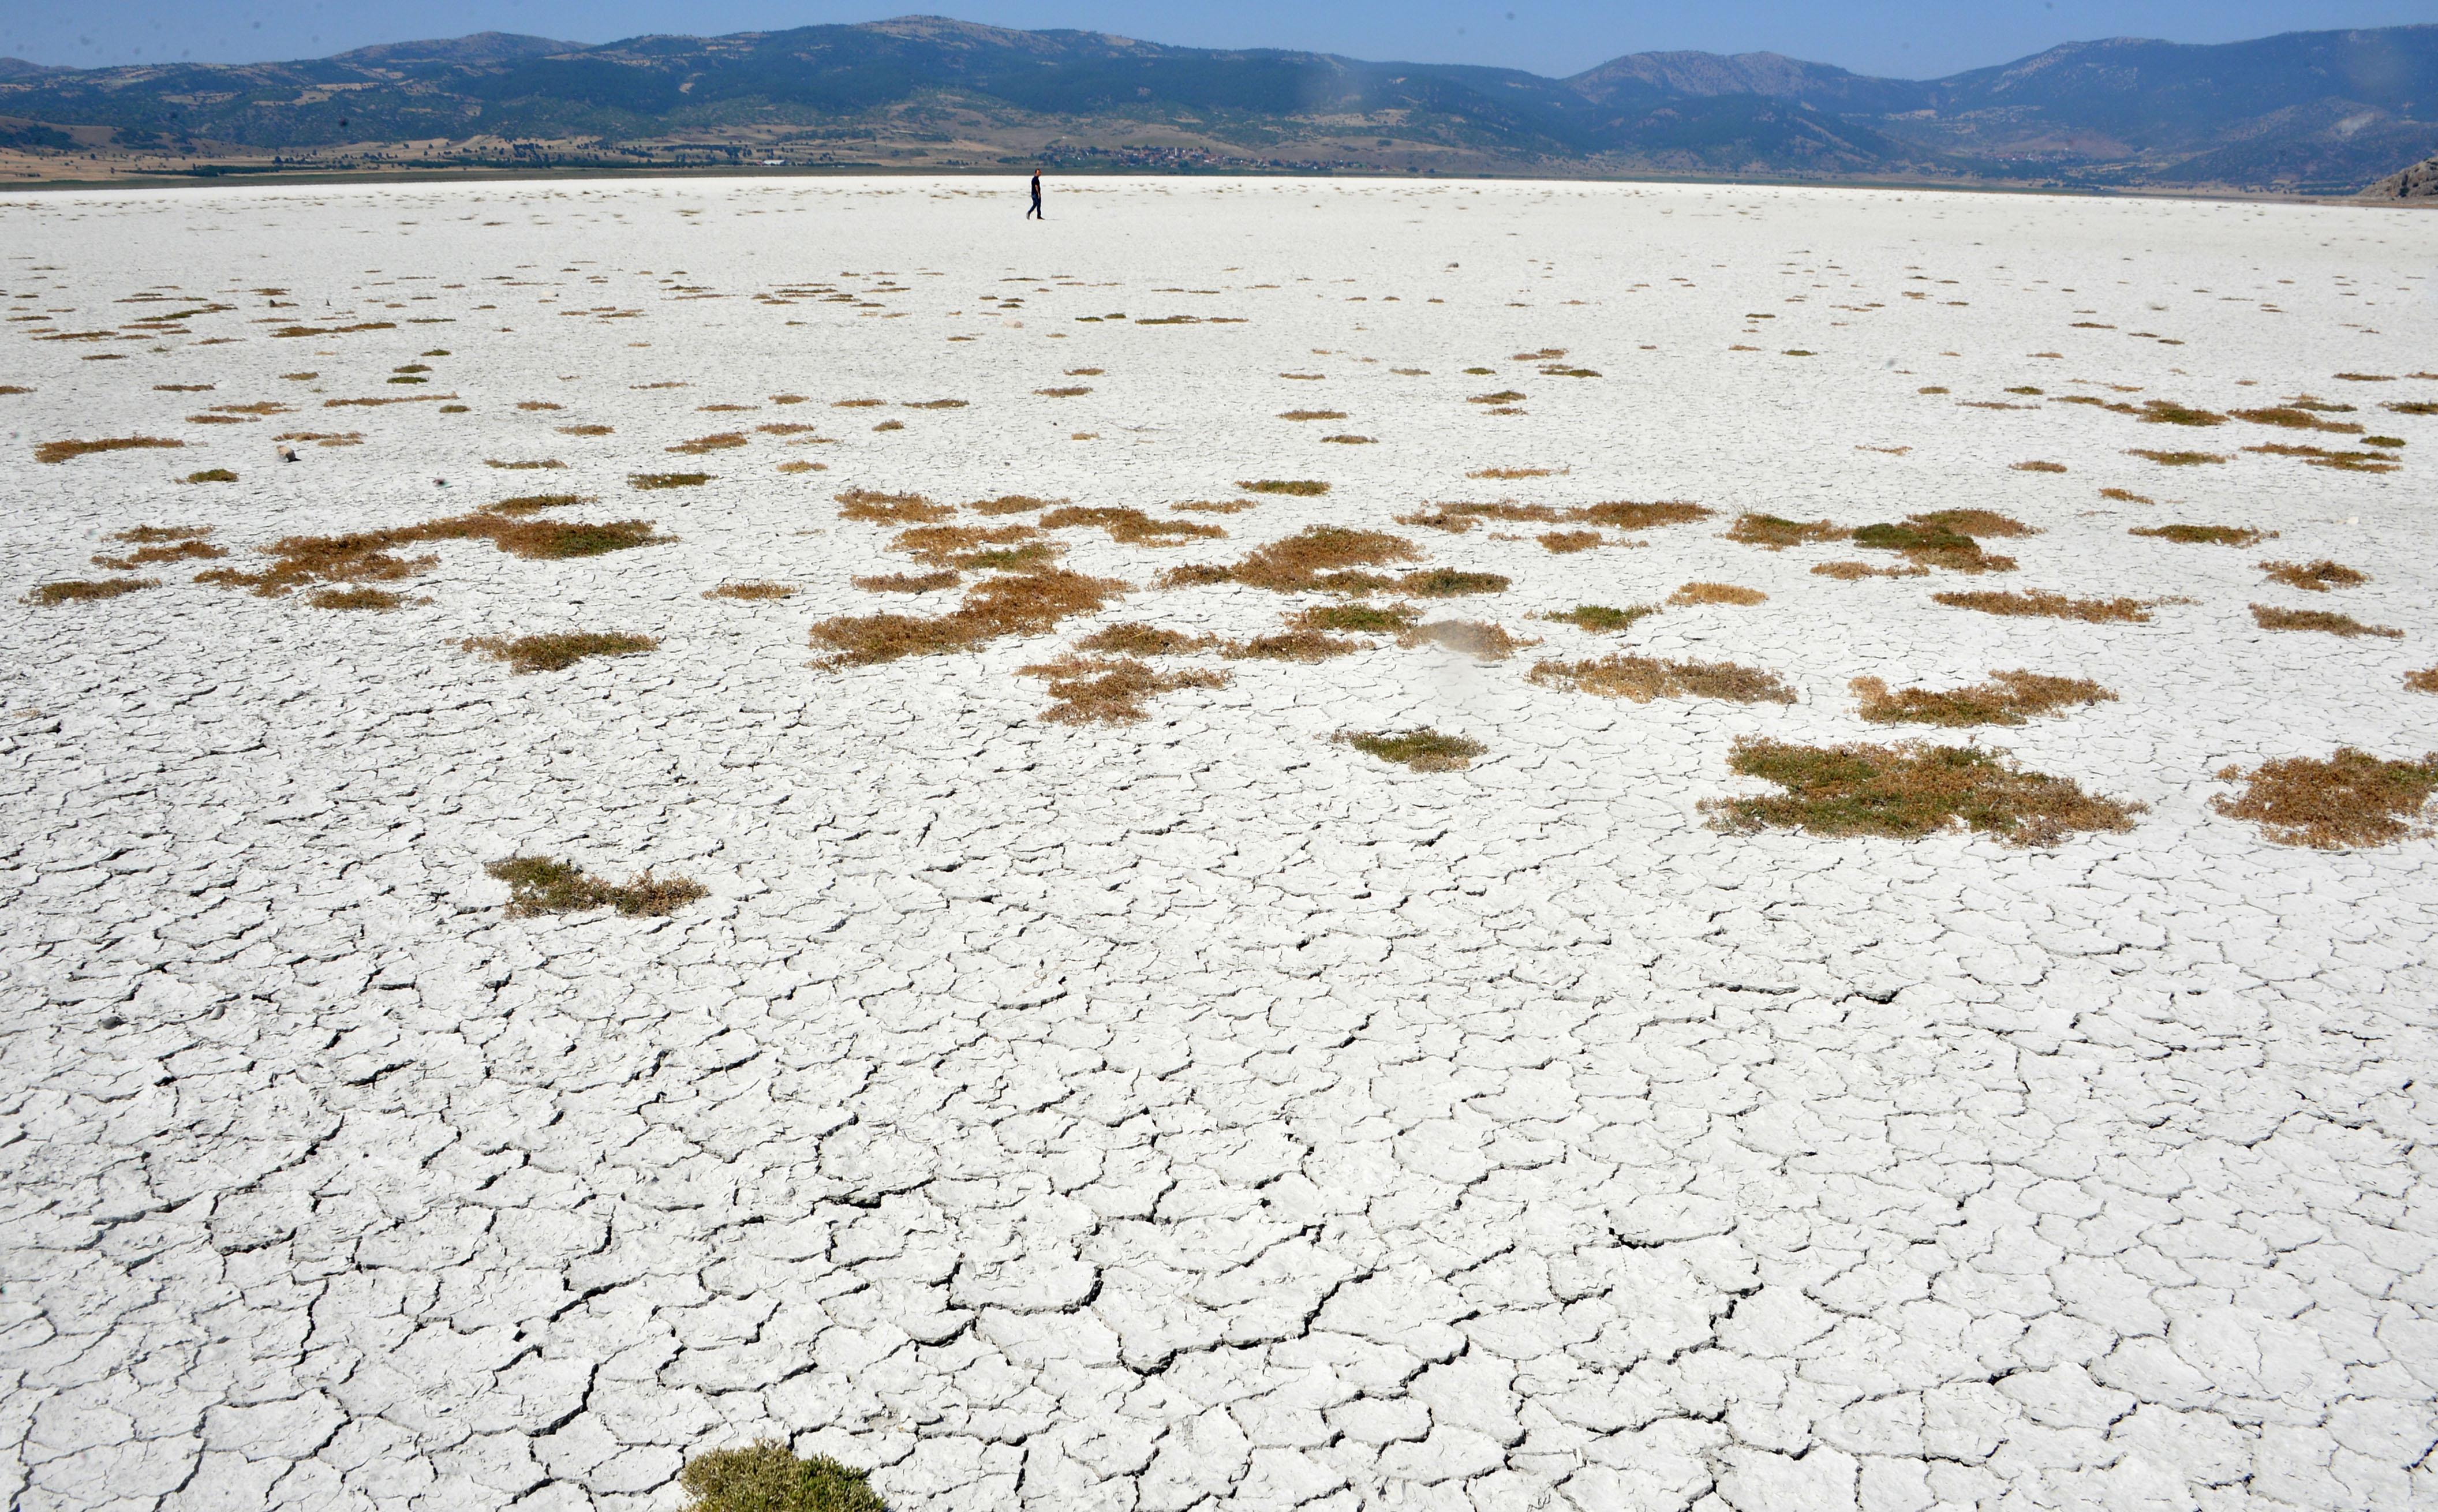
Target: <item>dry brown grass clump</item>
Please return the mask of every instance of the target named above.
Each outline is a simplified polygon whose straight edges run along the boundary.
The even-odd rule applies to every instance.
[[[718,598],[745,601],[765,601],[786,599],[799,591],[794,586],[769,581],[749,581],[733,583],[724,583],[702,593],[706,599]]]
[[[1721,605],[1749,607],[1764,602],[1769,597],[1765,592],[1738,586],[1712,582],[1696,581],[1684,584],[1667,601],[1673,606]]]
[[[614,428],[601,424],[573,424],[555,428],[558,433],[581,437],[595,437],[614,433]]]
[[[936,569],[1017,571],[1044,565],[1063,554],[1062,546],[1040,538],[1042,533],[1034,526],[1017,524],[993,528],[969,525],[936,525],[913,527],[899,533],[889,542],[892,550],[901,551]]]
[[[2226,415],[2162,399],[2144,401],[2139,417],[2148,423],[2158,423],[2198,428],[2215,427],[2226,423]]]
[[[2308,591],[2324,592],[2336,588],[2350,588],[2370,581],[2367,574],[2325,559],[2306,564],[2281,561],[2264,561],[2256,565],[2272,580],[2292,588]]]
[[[1409,648],[1430,644],[1485,660],[1496,660],[1510,658],[1518,647],[1539,643],[1532,641],[1520,642],[1495,623],[1456,620],[1431,622],[1408,628],[1399,636],[1399,644]]]
[[[2277,532],[2263,532],[2251,528],[2221,525],[2170,524],[2162,526],[2131,528],[2128,533],[2135,536],[2156,538],[2182,544],[2209,544],[2246,547],[2275,536]]]
[[[2382,407],[2391,412],[2402,414],[2420,416],[2438,414],[2438,401],[2400,401],[2385,403]]]
[[[216,532],[214,526],[166,526],[139,525],[113,533],[110,538],[133,545],[144,546],[203,540]]]
[[[1982,552],[1979,536],[2023,536],[2039,533],[2022,522],[1992,511],[1966,508],[1914,515],[1901,523],[1866,525],[1852,533],[1853,543],[1865,548],[1898,552],[1916,566],[1943,568],[1968,573],[2013,571],[2014,558]]]
[[[1797,828],[1828,836],[1873,835],[1908,839],[1960,826],[2016,846],[2054,846],[2073,833],[2128,831],[2143,806],[2089,795],[2069,780],[2021,770],[1999,757],[1972,747],[1849,745],[1822,748],[1746,736],[1738,740],[1729,762],[1734,772],[1776,783],[1780,794],[1708,800],[1718,828],[1746,833],[1765,827]]]
[[[1244,512],[1260,506],[1260,501],[1253,500],[1237,500],[1222,501],[1189,501],[1176,503],[1170,506],[1174,511],[1229,515]]]
[[[628,482],[632,488],[643,491],[656,491],[700,485],[710,481],[712,474],[694,472],[690,473],[638,473],[629,475]]]
[[[1713,512],[1705,507],[1680,500],[1655,502],[1612,501],[1568,509],[1564,517],[1569,520],[1631,531],[1693,522],[1710,517]]]
[[[183,448],[186,444],[183,440],[138,435],[131,437],[92,440],[64,440],[43,443],[37,446],[34,452],[37,462],[44,464],[60,464],[80,456],[109,451],[130,449]]]
[[[953,398],[941,398],[928,401],[905,401],[902,407],[921,411],[943,411],[969,407],[969,401]]]
[[[1236,486],[1248,493],[1307,497],[1316,497],[1328,493],[1332,485],[1326,482],[1312,480],[1238,480]]]
[[[1295,628],[1228,644],[1222,653],[1230,659],[1265,659],[1311,663],[1373,649],[1370,643],[1345,639],[1312,628]]]
[[[851,398],[833,402],[832,408],[872,408],[884,406],[886,401],[876,398]]]
[[[1400,634],[1413,627],[1418,612],[1408,605],[1379,606],[1343,602],[1306,607],[1290,616],[1287,624],[1298,630],[1352,632],[1369,634]]]
[[[820,664],[831,668],[876,664],[913,656],[948,654],[970,650],[998,638],[1047,631],[1064,619],[1099,610],[1112,597],[1128,590],[1124,584],[1046,567],[1028,572],[989,578],[968,590],[959,608],[936,619],[892,614],[833,617],[810,627],[813,642],[835,653]]]
[[[403,595],[367,587],[319,589],[308,595],[307,603],[313,607],[337,610],[365,610],[383,612],[396,608],[404,602]]]
[[[2146,601],[2122,597],[2111,599],[2076,599],[2048,590],[2035,589],[2021,591],[1953,591],[1933,594],[1934,603],[2004,616],[2059,618],[2092,623],[2113,622],[2150,623],[2149,610],[2162,601]]]
[[[43,607],[55,607],[69,603],[104,600],[159,586],[157,579],[120,579],[96,581],[56,581],[36,586],[26,597],[25,602]]]
[[[1637,656],[1613,655],[1603,658],[1572,662],[1546,661],[1534,665],[1528,677],[1536,683],[1567,687],[1607,697],[1622,697],[1640,704],[1660,697],[1705,697],[1742,703],[1763,702],[1793,703],[1794,692],[1772,673],[1727,662],[1668,661]]]
[[[292,431],[278,434],[274,440],[281,442],[309,442],[327,449],[361,445],[365,437],[362,431],[333,432]]]
[[[1122,656],[1142,657],[1184,654],[1207,648],[1214,643],[1213,637],[1193,635],[1133,621],[1107,626],[1077,642],[1078,650]]]
[[[99,554],[91,558],[94,564],[116,571],[132,571],[141,566],[166,562],[219,558],[226,555],[226,551],[201,538],[211,533],[211,527],[191,528],[172,534],[156,527],[138,527],[132,531],[118,533],[116,539],[153,542],[118,557]]]
[[[1493,502],[1453,502],[1435,505],[1430,511],[1393,516],[1398,523],[1432,528],[1453,534],[1469,533],[1485,519],[1520,522],[1556,522],[1569,518],[1566,513],[1546,504],[1525,505],[1507,501]]]
[[[2359,424],[2323,420],[2308,411],[2294,405],[2231,411],[2234,418],[2252,423],[2287,429],[2324,431],[2345,434],[2360,434],[2363,429]]]
[[[2131,448],[2128,453],[2166,466],[2185,466],[2222,464],[2230,460],[2227,456],[2199,451]]]
[[[707,889],[682,876],[657,880],[648,870],[620,886],[588,874],[575,865],[539,855],[520,855],[486,865],[486,873],[510,886],[509,917],[526,917],[552,912],[579,912],[608,906],[628,916],[664,916],[707,895]],[[696,1489],[694,1467],[690,1466],[688,1486]]]
[[[1468,478],[1507,481],[1552,476],[1560,470],[1543,467],[1486,467],[1467,472]]]
[[[2147,504],[2156,503],[2150,498],[2118,487],[2105,487],[2099,490],[2099,497],[2116,501]]]
[[[1331,410],[1304,410],[1300,409],[1281,413],[1278,418],[1293,421],[1335,420],[1347,418],[1348,413]]]
[[[1332,737],[1334,743],[1346,745],[1387,762],[1403,765],[1415,771],[1449,771],[1468,768],[1475,757],[1484,753],[1488,747],[1469,738],[1443,733],[1426,726],[1404,731],[1368,732],[1339,731]]]
[[[1389,586],[1392,580],[1351,570],[1418,559],[1422,553],[1409,541],[1390,534],[1330,525],[1310,526],[1298,535],[1256,549],[1231,569],[1224,569],[1223,578],[1275,591],[1338,589],[1360,591]]]
[[[231,483],[238,482],[238,475],[231,469],[221,468],[210,468],[190,474],[180,480],[183,483]]]
[[[1091,387],[1085,385],[1069,385],[1046,388],[1034,391],[1037,396],[1062,398],[1079,396],[1091,393]]]
[[[668,452],[695,455],[698,455],[719,450],[738,448],[749,445],[749,438],[740,432],[725,432],[699,437],[663,448]]]
[[[1044,530],[1081,526],[1103,528],[1116,543],[1159,547],[1178,545],[1189,539],[1223,538],[1227,533],[1219,526],[1155,519],[1133,507],[1086,507],[1069,506],[1058,508],[1042,517],[1039,523]]]
[[[1602,633],[1622,633],[1640,619],[1662,612],[1658,606],[1635,606],[1620,608],[1605,606],[1584,604],[1565,611],[1543,616],[1551,621],[1572,624],[1585,630]]]
[[[2408,690],[2438,694],[2438,667],[2414,671],[2407,674],[2403,681]]]
[[[840,506],[839,516],[842,519],[906,525],[934,523],[951,519],[955,512],[951,507],[934,504],[920,494],[891,494],[856,487],[834,496]]]
[[[1857,581],[1869,577],[1916,577],[1929,574],[1930,568],[1917,565],[1899,567],[1877,567],[1859,561],[1836,561],[1816,565],[1810,569],[1811,575],[1821,575],[1843,581]]]
[[[2031,460],[2019,462],[2010,466],[2012,470],[2039,473],[2060,474],[2065,473],[2069,470],[2066,465],[2051,461]]]
[[[1856,678],[1849,685],[1860,700],[1862,717],[1875,723],[1906,722],[1952,727],[1983,725],[2021,726],[2033,716],[2115,699],[2117,695],[2095,682],[2021,671],[1990,673],[1990,682],[1944,690],[1911,688],[1891,692],[1882,680],[1872,677]]]
[[[1724,534],[1726,539],[1773,551],[1798,545],[1845,539],[1850,533],[1837,527],[1829,520],[1797,521],[1765,514],[1743,513]]]
[[[1330,435],[1320,438],[1324,444],[1366,445],[1370,444],[1377,444],[1377,438],[1359,434],[1347,433]]]
[[[857,576],[851,579],[854,586],[867,591],[922,593],[959,586],[963,581],[962,572],[950,570],[920,574],[895,574]]]
[[[2396,471],[2400,465],[2392,458],[2377,452],[2364,451],[2340,452],[2315,447],[2269,444],[2244,448],[2247,452],[2300,458],[2311,466],[2338,470],[2380,474]]]
[[[2214,797],[2213,807],[2223,816],[2259,824],[2271,843],[2326,850],[2387,844],[2429,833],[2418,820],[2428,797],[2438,787],[2438,751],[2425,755],[2418,763],[2382,759],[2345,746],[2324,760],[2291,758],[2265,762],[2250,775],[2242,795]],[[2236,780],[2239,769],[2231,766],[2217,774],[2222,780]]]
[[[1054,500],[1020,495],[1007,495],[970,502],[965,507],[986,516],[996,516],[1033,512],[1065,503],[1065,499]]]
[[[1510,585],[1510,579],[1502,574],[1439,568],[1404,574],[1395,584],[1400,590],[1419,597],[1439,598],[1504,592]]]
[[[2258,604],[2249,606],[2257,624],[2266,630],[2316,631],[2349,638],[2367,636],[2395,639],[2404,636],[2401,629],[2364,624],[2348,616],[2328,611],[2286,609]]]
[[[513,497],[486,506],[483,512],[512,517],[522,517],[548,509],[572,506],[594,501],[592,496],[570,494],[543,494]]]
[[[1561,531],[1543,533],[1536,537],[1542,547],[1555,554],[1573,554],[1598,547],[1603,543],[1604,537],[1595,531]]]
[[[508,461],[494,459],[486,459],[486,466],[493,468],[506,470],[542,470],[562,469],[567,465],[556,459]]]
[[[1220,689],[1231,680],[1228,673],[1210,669],[1162,671],[1131,658],[1094,659],[1065,656],[1053,661],[1019,668],[1020,676],[1044,677],[1054,703],[1042,715],[1051,722],[1072,724],[1119,724],[1136,722],[1147,717],[1146,700],[1156,695],[1187,688]]]
[[[619,632],[562,632],[508,639],[492,637],[471,638],[459,642],[464,649],[486,654],[509,664],[513,673],[520,674],[562,670],[586,658],[634,655],[653,650],[660,644],[655,637]]]
[[[565,559],[595,555],[675,539],[653,534],[653,521],[635,519],[607,522],[521,520],[486,512],[389,529],[327,536],[290,536],[261,549],[274,559],[270,566],[253,573],[227,567],[197,574],[197,580],[221,587],[251,587],[258,596],[277,597],[314,582],[394,581],[419,574],[437,560],[429,554],[410,558],[395,554],[399,547],[443,540],[488,539],[501,550],[529,560]]]

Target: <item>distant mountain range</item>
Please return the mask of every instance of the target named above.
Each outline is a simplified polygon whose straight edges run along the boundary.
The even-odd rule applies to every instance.
[[[1564,79],[1482,66],[1370,62],[1304,51],[1179,48],[1091,32],[1010,30],[931,17],[711,37],[650,36],[593,46],[501,33],[365,48],[319,61],[244,65],[166,64],[70,71],[0,59],[0,175],[46,177],[447,166],[645,166],[773,158],[811,165],[997,169],[1012,164],[1177,169],[1733,175],[2352,193],[2438,152],[2438,26],[2297,33],[2218,46],[2127,40],[2069,44],[2015,62],[1927,81],[1879,79],[1771,54],[1645,53],[1622,57]]]

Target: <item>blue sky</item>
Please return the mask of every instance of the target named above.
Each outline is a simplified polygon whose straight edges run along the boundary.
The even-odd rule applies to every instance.
[[[908,0],[906,7],[1012,26],[1092,28],[1184,45],[1302,47],[1375,59],[1491,63],[1564,76],[1621,53],[1656,49],[1769,50],[1884,76],[1924,78],[2009,61],[2064,41],[2129,35],[2217,43],[2291,30],[2438,23],[2438,0],[1581,0],[1573,4],[1510,0]],[[362,44],[501,29],[592,43],[654,31],[701,34],[871,19],[906,12],[886,4],[839,4],[825,0],[416,0],[372,7],[356,0],[0,0],[0,54],[77,66],[189,60],[233,62],[320,56]]]

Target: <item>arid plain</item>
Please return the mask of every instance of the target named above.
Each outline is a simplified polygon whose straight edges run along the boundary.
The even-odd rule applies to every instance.
[[[1713,186],[1192,180],[1052,183],[1046,223],[1024,223],[1020,182],[801,179],[22,195],[0,202],[0,1489],[22,1509],[676,1507],[686,1456],[770,1435],[866,1468],[895,1508],[2397,1508],[2438,1503],[2436,865],[2418,816],[2438,777],[2438,216],[2396,209]]]

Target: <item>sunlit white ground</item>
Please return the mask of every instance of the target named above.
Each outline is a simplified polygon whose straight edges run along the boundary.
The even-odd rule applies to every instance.
[[[229,190],[0,201],[0,1486],[19,1508],[674,1506],[686,1455],[770,1434],[865,1468],[898,1509],[1273,1507],[2403,1507],[2438,1503],[2433,841],[2339,853],[2279,847],[2210,807],[2219,768],[2353,745],[2390,757],[2438,747],[2438,699],[2402,682],[2438,660],[2437,423],[2380,406],[2436,397],[2438,217],[2410,211],[1790,189],[1194,180],[1053,183],[1047,223],[1021,222],[1020,185],[903,179]],[[2133,830],[2028,851],[1956,835],[1907,842],[1710,829],[1701,801],[1761,789],[1726,768],[1733,739],[1868,740],[1848,679],[1945,687],[2017,667],[2099,679],[2118,701],[1970,738],[2146,810]],[[1316,665],[1198,658],[1233,683],[1162,696],[1134,727],[1053,726],[1027,665],[1120,620],[1243,639],[1306,601],[1240,587],[1155,589],[1168,565],[1221,561],[1316,521],[1389,529],[1511,589],[1433,607],[1545,641],[1502,663],[1394,646]],[[1159,514],[1263,477],[1334,484],[1217,520],[1230,537],[1161,551],[1066,530],[1067,565],[1136,586],[1100,616],[965,656],[822,671],[806,627],[827,615],[953,606],[857,590],[852,576],[917,570],[831,501],[855,486],[962,501],[1017,491]],[[56,608],[19,603],[139,524],[212,524],[238,567],[276,536],[409,523],[540,489],[598,496],[577,518],[652,518],[677,543],[560,563],[450,542],[396,613],[336,612],[189,582]],[[1741,511],[1856,525],[1958,505],[2022,518],[2017,573],[1840,581],[1810,572],[1851,546],[1766,552],[1721,538]],[[508,917],[485,863],[523,852],[697,879],[712,896],[671,918]],[[2238,408],[2308,393],[2408,443],[2398,473],[2339,473],[2243,446],[2351,441],[2253,426],[2161,427],[2057,396]],[[1513,525],[1453,536],[1390,523],[1432,501],[1694,500],[1717,514],[1562,557]],[[1799,703],[1616,702],[1526,680],[1532,661],[1623,649],[1774,670]],[[2181,599],[2140,625],[1990,617],[1932,602],[1963,587]],[[563,628],[649,632],[657,652],[521,677],[456,642]],[[1765,590],[1759,607],[1670,608],[1615,640],[1532,617],[1581,604],[1652,604],[1694,578]],[[1488,747],[1469,772],[1408,773],[1325,738],[1427,724]],[[2260,631],[2248,604],[2344,611],[2402,639]],[[2264,558],[2342,561],[2373,581],[2320,596],[2265,583]],[[2167,520],[2279,531],[2250,552],[2129,536]],[[36,465],[37,442],[142,434],[187,443]],[[744,577],[796,585],[784,602],[704,599]],[[711,471],[704,487],[639,494],[629,472]],[[2232,462],[2167,469],[2127,448],[2207,449]],[[274,434],[362,431],[282,464]],[[268,399],[292,413],[209,426],[184,417]],[[694,458],[663,448],[729,430],[751,444]]]

